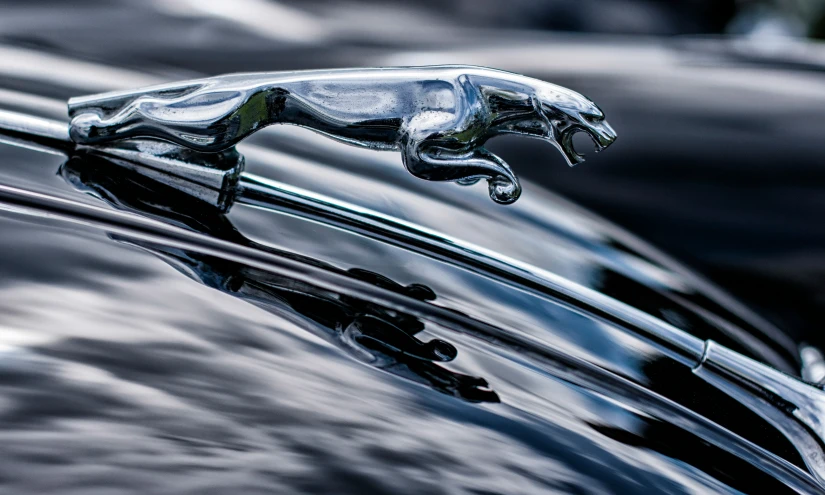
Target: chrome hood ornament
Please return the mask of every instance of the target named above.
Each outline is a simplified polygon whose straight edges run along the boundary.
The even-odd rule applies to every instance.
[[[483,178],[488,181],[490,197],[499,204],[516,202],[522,191],[519,181],[507,163],[483,147],[487,140],[497,135],[510,133],[545,139],[559,148],[571,166],[584,160],[573,148],[572,137],[576,132],[585,132],[594,140],[596,152],[610,145],[617,137],[599,108],[589,99],[567,88],[512,73],[474,66],[433,66],[236,74],[157,86],[139,90],[95,95],[69,99],[70,137],[76,144],[110,146],[117,141],[136,138],[152,138],[167,141],[195,151],[210,153],[226,150],[260,128],[274,124],[291,124],[309,128],[339,141],[376,150],[399,150],[408,172],[421,179],[471,184]]]

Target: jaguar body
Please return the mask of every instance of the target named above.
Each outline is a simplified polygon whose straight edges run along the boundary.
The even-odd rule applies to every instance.
[[[492,200],[509,204],[519,198],[521,186],[507,163],[484,148],[485,141],[498,134],[515,133],[545,139],[557,145],[572,166],[583,159],[573,148],[572,135],[582,130],[590,135],[599,151],[617,138],[600,109],[591,100],[566,88],[509,72],[470,66],[438,66],[430,67],[357,69],[243,74],[216,77],[132,91],[71,99],[72,139],[81,144],[98,144],[126,138],[151,137],[167,140],[199,151],[216,152],[232,146],[251,133],[270,124],[293,124],[308,128],[347,143],[377,149],[401,151],[405,166],[415,176],[427,180],[472,183],[482,178],[487,179]]]

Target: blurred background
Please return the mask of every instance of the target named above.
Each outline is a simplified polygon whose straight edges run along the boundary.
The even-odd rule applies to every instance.
[[[825,36],[823,21],[825,2],[818,0],[535,0],[516,0],[505,2],[493,0],[459,0],[448,2],[433,0],[404,1],[398,0],[377,0],[338,2],[320,0],[294,1],[283,2],[322,16],[333,3],[345,9],[367,9],[374,14],[383,12],[403,25],[410,15],[466,26],[505,29],[527,29],[618,34],[638,34],[667,36],[693,34],[726,34],[756,36],[790,36],[820,38]]]
[[[597,100],[620,135],[617,143],[607,152],[572,170],[564,167],[560,155],[543,144],[503,138],[491,144],[531,184],[558,192],[648,240],[735,294],[796,337],[824,344],[825,304],[825,154],[821,145],[825,136],[825,49],[816,39],[825,38],[825,0],[375,0],[326,1],[322,0],[219,0],[73,1],[68,9],[64,1],[1,0],[0,5],[0,44],[140,71],[168,80],[230,72],[382,65],[475,64],[515,71],[568,86]],[[0,68],[20,71],[13,56],[0,56]],[[94,81],[84,80],[84,90],[94,90]],[[53,97],[70,97],[56,86]],[[3,83],[12,89],[16,83],[11,75]],[[44,71],[58,69],[41,64]]]

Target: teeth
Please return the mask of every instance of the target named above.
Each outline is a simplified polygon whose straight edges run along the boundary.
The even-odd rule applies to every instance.
[[[601,144],[598,138],[598,136],[595,136],[591,134],[590,137],[594,144],[594,149],[596,153],[600,152],[601,151],[606,148],[606,147]]]

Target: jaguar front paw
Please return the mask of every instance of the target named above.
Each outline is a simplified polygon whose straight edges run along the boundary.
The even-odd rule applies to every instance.
[[[487,179],[489,195],[494,202],[501,204],[510,204],[519,199],[522,190],[520,184],[517,179],[513,180],[504,176],[497,176]]]
[[[519,198],[522,190],[519,181],[508,165],[500,158],[482,147],[466,151],[458,151],[448,150],[434,146],[424,146],[413,143],[405,147],[403,157],[405,166],[412,175],[422,179],[434,181],[453,181],[463,185],[471,185],[483,178],[487,180],[490,198],[495,202],[501,204],[511,204]]]

